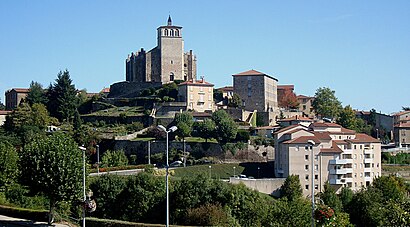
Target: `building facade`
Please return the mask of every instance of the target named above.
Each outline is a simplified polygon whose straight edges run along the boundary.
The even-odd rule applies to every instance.
[[[178,93],[180,101],[185,102],[187,106],[187,110],[192,110],[198,112],[212,112],[214,109],[213,93],[213,89],[214,85],[207,82],[203,79],[196,81],[188,81],[178,84]]]
[[[139,51],[132,53],[126,58],[126,81],[135,82],[160,82],[163,84],[171,82],[175,80],[182,80],[187,81],[196,79],[196,57],[191,50],[188,52],[184,53],[184,42],[182,36],[182,27],[172,25],[171,17],[169,17],[166,26],[161,26],[157,28],[157,46],[147,52],[143,48]]]
[[[394,138],[395,146],[398,147],[410,147],[410,122],[406,122],[404,123],[400,123],[395,125],[394,128]]]
[[[333,123],[323,123],[317,122],[312,124],[308,127],[300,125],[292,125],[275,132],[275,173],[276,177],[286,177],[290,175],[298,175],[302,186],[304,195],[310,196],[313,186],[315,193],[323,192],[325,183],[329,182],[335,189],[339,193],[342,187],[348,187],[356,191],[371,184],[374,178],[381,176],[381,145],[380,141],[370,136],[352,131]]]
[[[13,88],[6,91],[5,94],[6,110],[12,110],[18,107],[18,106],[23,99],[25,99],[29,92],[29,89],[25,88]]]
[[[311,97],[303,95],[298,95],[297,97],[299,104],[299,111],[302,111],[306,117],[311,117],[312,119],[315,115],[313,108],[313,105],[314,97]]]

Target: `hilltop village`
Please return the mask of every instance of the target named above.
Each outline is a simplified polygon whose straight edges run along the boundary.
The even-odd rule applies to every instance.
[[[291,202],[293,194],[285,190],[291,180],[301,187],[294,190],[304,198],[312,198],[313,207],[327,209],[322,206],[326,204],[343,219],[359,225],[363,223],[357,213],[347,211],[348,203],[335,207],[328,198],[322,196],[329,191],[339,196],[349,190],[353,193],[360,193],[373,187],[375,181],[383,176],[400,171],[382,167],[389,164],[409,164],[410,126],[410,109],[406,107],[391,116],[374,110],[355,110],[350,105],[342,106],[334,91],[326,87],[318,88],[313,96],[295,93],[295,84],[280,84],[280,76],[254,69],[241,72],[232,72],[232,84],[217,88],[204,76],[198,76],[197,69],[198,62],[193,50],[184,50],[183,30],[181,26],[174,25],[170,15],[166,24],[157,28],[157,46],[147,51],[143,48],[129,54],[125,60],[125,80],[112,84],[97,94],[75,89],[67,70],[58,74],[55,83],[46,88],[33,81],[29,88],[11,88],[6,92],[4,110],[0,110],[0,122],[3,126],[3,137],[21,150],[31,146],[30,141],[40,134],[51,135],[63,132],[71,137],[87,151],[88,163],[93,174],[97,175],[101,172],[110,172],[139,169],[135,174],[142,170],[162,176],[161,170],[171,167],[174,177],[182,177],[196,171],[212,179],[243,185],[252,190],[278,198],[286,195]],[[152,208],[137,217],[122,216],[106,207],[113,206],[108,200],[99,200],[102,189],[91,183],[95,199],[108,213],[95,213],[97,218],[108,218],[155,223]],[[232,204],[217,201],[210,207],[229,216],[225,226],[229,226],[233,223],[249,226]],[[190,224],[181,213],[173,211],[173,223]],[[206,203],[199,202],[182,213],[191,215],[190,220],[194,220],[193,209]],[[319,223],[324,221],[323,217],[316,217]],[[258,220],[261,227],[268,222]],[[316,194],[322,202],[313,200]],[[143,198],[132,198],[139,202]],[[405,182],[390,176],[401,183]],[[225,213],[228,208],[234,211]],[[174,190],[183,190],[175,186]],[[155,200],[161,206],[163,202]]]

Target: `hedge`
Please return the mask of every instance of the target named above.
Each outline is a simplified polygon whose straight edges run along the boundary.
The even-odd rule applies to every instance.
[[[0,214],[3,215],[12,217],[26,219],[41,222],[47,222],[48,220],[48,211],[44,210],[36,210],[21,208],[10,207],[6,206],[0,205]]]

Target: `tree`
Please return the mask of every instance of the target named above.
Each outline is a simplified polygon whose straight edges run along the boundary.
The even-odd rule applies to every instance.
[[[330,207],[337,213],[341,212],[342,208],[342,203],[335,191],[333,187],[327,182],[324,186],[324,191],[320,194],[320,198],[323,200],[324,204],[328,205]]]
[[[353,192],[350,188],[346,187],[343,187],[339,195],[340,199],[340,200],[342,203],[343,211],[347,212],[349,209],[350,202],[352,201],[353,196]]]
[[[225,143],[235,138],[237,133],[238,127],[232,118],[223,110],[218,110],[212,114],[212,119],[215,123],[216,127],[216,137],[219,142]]]
[[[205,119],[204,121],[200,122],[198,122],[196,129],[197,129],[197,133],[200,137],[205,139],[206,142],[208,142],[208,139],[213,138],[216,126],[214,122],[210,119]]]
[[[36,103],[40,103],[45,105],[47,102],[47,97],[45,92],[41,84],[37,82],[32,81],[30,84],[29,92],[26,98],[27,101],[31,106]]]
[[[325,117],[328,118],[336,118],[340,112],[342,108],[341,102],[339,101],[335,95],[335,91],[334,91],[329,88],[325,87],[322,87],[318,88],[315,94],[315,98],[312,105],[317,115],[318,115],[323,118]]]
[[[6,108],[4,104],[2,102],[0,98],[0,110],[5,110]]]
[[[28,186],[33,193],[41,193],[49,199],[50,205],[50,217],[53,217],[53,212],[58,203],[62,201],[71,201],[75,198],[79,198],[82,187],[83,169],[83,153],[73,139],[66,134],[56,132],[50,136],[37,138],[25,145],[23,150],[20,154],[20,160],[22,183]]]
[[[6,188],[10,185],[16,180],[18,173],[18,155],[15,149],[12,144],[7,141],[1,141],[0,144],[0,189],[4,190]]]
[[[189,112],[183,112],[175,115],[175,120],[174,118],[175,123],[178,128],[177,132],[176,130],[175,133],[180,137],[182,137],[182,139],[191,135],[193,123],[193,118],[191,113]]]
[[[242,105],[242,100],[240,96],[238,94],[234,93],[231,99],[228,100],[228,106],[231,107],[241,107]]]
[[[297,199],[302,197],[303,193],[303,192],[298,175],[291,175],[289,176],[288,176],[283,184],[280,189],[281,198],[282,197],[288,198],[286,199],[289,201],[293,201]]]
[[[405,111],[410,111],[410,107],[408,106],[402,106],[402,110]]]
[[[339,114],[339,116],[337,120],[337,123],[344,127],[352,130],[356,130],[358,126],[357,123],[357,119],[356,115],[354,111],[349,104],[343,108],[343,109]]]
[[[65,72],[59,72],[56,79],[54,84],[49,86],[48,93],[48,98],[49,100],[48,105],[48,109],[52,116],[56,117],[61,121],[65,120],[66,122],[70,122],[72,119],[78,106],[79,102],[77,95],[77,92],[74,85],[72,83],[68,70],[63,71]]]
[[[102,167],[109,167],[124,166],[128,165],[128,159],[123,150],[113,151],[108,150],[103,154],[101,164],[102,162]]]
[[[293,91],[285,89],[283,95],[279,97],[278,103],[279,107],[280,107],[287,109],[297,109],[299,105],[298,99]]]

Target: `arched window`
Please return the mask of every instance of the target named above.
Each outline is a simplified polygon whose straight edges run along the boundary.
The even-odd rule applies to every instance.
[[[173,37],[174,35],[174,30],[171,29],[170,32],[170,36]]]
[[[179,29],[175,30],[175,36],[178,37],[179,37],[179,30],[177,30]]]
[[[171,71],[170,76],[170,81],[174,81],[174,75]]]
[[[164,32],[164,36],[168,36],[168,29],[165,29]]]

